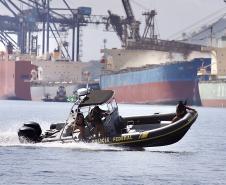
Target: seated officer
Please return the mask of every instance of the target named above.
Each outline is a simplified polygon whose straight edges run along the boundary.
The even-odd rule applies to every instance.
[[[172,122],[175,122],[182,118],[186,115],[188,109],[189,110],[195,111],[195,109],[193,109],[187,106],[181,101],[179,101],[179,103],[176,108],[176,115],[173,119]]]
[[[106,116],[107,115],[108,115],[107,111],[100,109],[99,106],[96,106],[91,110],[90,115],[90,119],[91,123],[94,127],[94,133],[96,137],[98,137],[100,133],[100,137],[105,137],[105,131],[104,126],[102,120],[102,118]]]
[[[85,139],[85,120],[83,115],[80,111],[79,113],[78,111],[76,119],[74,122],[73,127],[73,131],[77,129],[79,129],[80,132],[79,139]]]

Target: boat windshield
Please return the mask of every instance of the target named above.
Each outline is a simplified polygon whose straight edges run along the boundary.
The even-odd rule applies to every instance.
[[[91,104],[91,101],[85,99],[87,98],[87,97],[91,99],[92,98],[94,99],[90,94],[82,98],[77,100],[72,107],[70,111],[69,115],[67,119],[64,127],[62,130],[62,132],[60,138],[61,138],[64,131],[67,126],[71,124],[76,120],[78,112],[83,114],[84,117],[88,119],[85,120],[89,121],[89,116],[91,111],[94,107],[98,105],[102,110],[106,111],[110,114],[116,110],[118,110],[118,108],[117,104],[115,100],[112,96],[113,95],[112,91],[103,91],[105,92],[101,95],[105,95],[105,97],[101,99],[101,97],[97,96],[95,96],[95,100],[93,104]],[[109,101],[106,101],[107,100]]]
[[[112,112],[116,109],[118,109],[117,103],[115,99],[113,97],[110,102],[109,100],[108,104],[107,102],[108,111],[111,113]]]
[[[111,100],[103,104],[99,105],[98,105],[100,109],[101,109],[110,113],[111,113],[118,108],[117,104],[114,98],[111,99]],[[88,116],[89,115],[91,111],[96,105],[92,105],[88,106],[80,107],[79,110],[83,113],[84,117]]]
[[[116,109],[118,109],[117,103],[114,97],[112,97],[113,93],[113,91],[101,90],[100,91],[96,91],[89,94],[81,99],[77,100],[73,106],[72,106],[70,115],[68,116],[74,118],[75,120],[75,113],[80,112],[84,115],[84,117],[88,116],[91,110],[97,105],[101,108],[100,109],[104,110],[110,113],[111,113]],[[87,101],[87,97],[89,98]],[[92,101],[89,100],[93,99],[92,100]],[[70,119],[69,119],[67,120],[72,120]],[[94,103],[91,103],[92,102]]]

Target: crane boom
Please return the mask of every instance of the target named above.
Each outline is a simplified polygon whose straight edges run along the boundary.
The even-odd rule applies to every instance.
[[[124,21],[126,25],[128,25],[129,30],[128,37],[128,38],[138,41],[136,40],[140,40],[140,35],[139,30],[140,22],[135,20],[135,19],[132,8],[130,4],[130,1],[128,0],[122,0],[122,3],[124,7],[125,13],[126,11],[126,16],[127,16],[125,20]]]
[[[135,20],[132,8],[131,7],[129,0],[122,0],[123,5],[125,10],[128,21],[132,22],[135,21]]]

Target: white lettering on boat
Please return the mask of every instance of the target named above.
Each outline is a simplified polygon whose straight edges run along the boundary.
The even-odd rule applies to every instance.
[[[131,135],[127,135],[125,136],[117,137],[113,137],[113,142],[118,142],[132,140],[133,139]]]
[[[92,140],[93,143],[109,143],[110,141],[109,142],[109,137],[103,137],[105,138],[100,138]]]
[[[144,139],[148,138],[149,132],[145,131],[146,132],[142,132],[139,137],[139,139]]]

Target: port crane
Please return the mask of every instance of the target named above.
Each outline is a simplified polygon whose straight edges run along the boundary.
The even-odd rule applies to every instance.
[[[155,17],[158,13],[154,10],[149,11],[142,13],[145,17],[145,27],[142,35],[141,37],[140,30],[140,22],[136,20],[129,0],[122,0],[122,3],[126,14],[126,18],[123,19],[123,18],[115,14],[111,13],[111,11],[108,11],[109,15],[109,23],[110,23],[122,42],[123,46],[127,47],[129,43],[128,41],[139,42],[141,42],[141,40],[147,40],[147,39],[151,40],[155,40],[157,39],[157,35],[155,33]]]
[[[191,51],[201,51],[201,45],[189,44],[177,41],[164,40],[158,39],[155,30],[155,17],[157,14],[156,10],[147,11],[142,14],[145,16],[145,27],[143,33],[144,34],[140,34],[140,22],[136,20],[131,7],[129,0],[121,0],[126,14],[126,18],[123,18],[118,15],[114,14],[110,11],[108,11],[109,15],[108,22],[112,27],[117,34],[121,41],[123,47],[130,49],[156,50],[161,51],[165,51],[170,53],[174,52],[178,52],[183,53],[185,58],[186,58]]]
[[[136,41],[140,40],[140,35],[139,30],[140,22],[136,20],[129,0],[122,0],[122,3],[126,14],[126,18],[124,18],[110,12],[112,11],[108,10],[109,17],[108,18],[108,22],[112,27],[117,34],[121,41],[123,46],[125,46],[127,45],[127,41],[128,39]]]
[[[73,8],[68,4],[66,0],[61,0],[61,2],[66,8],[52,8],[50,4],[51,0],[30,0],[29,2],[25,0],[0,0],[0,6],[1,4],[5,7],[11,12],[13,16],[0,15],[0,41],[6,46],[10,44],[14,49],[19,49],[21,53],[35,53],[37,56],[38,50],[38,33],[42,32],[42,54],[49,53],[49,49],[50,37],[54,38],[57,44],[57,45],[61,47],[63,57],[67,58],[73,61],[75,60],[75,52],[76,54],[76,61],[80,61],[80,57],[81,27],[90,24],[107,24],[107,17],[103,15],[91,15],[91,7],[83,7]],[[68,46],[68,42],[62,40],[62,35],[66,35],[70,31],[72,32],[72,36],[71,55]],[[10,35],[17,35],[17,41],[14,40],[16,39]],[[19,7],[19,5],[22,7],[29,7],[24,10]],[[74,51],[76,46],[76,52]]]
[[[177,42],[175,41],[167,41],[158,39],[155,33],[155,23],[154,19],[157,12],[153,10],[143,13],[145,17],[145,28],[143,34],[140,34],[140,22],[136,20],[129,0],[121,0],[126,14],[125,18],[108,11],[109,16],[99,15],[91,15],[91,8],[85,7],[72,8],[67,2],[67,0],[59,0],[65,7],[55,8],[51,7],[51,0],[0,0],[0,4],[7,8],[11,12],[13,16],[0,15],[0,40],[5,46],[9,45],[15,49],[19,49],[21,53],[35,53],[37,56],[39,47],[38,42],[38,36],[42,36],[42,45],[41,43],[42,54],[49,53],[49,47],[50,37],[54,38],[57,44],[61,49],[63,57],[73,61],[75,61],[75,52],[76,54],[76,61],[80,61],[81,49],[81,28],[90,24],[104,24],[108,30],[110,26],[117,34],[123,46],[132,49],[151,49],[163,51],[167,51],[176,50],[180,52],[187,53],[187,50],[200,50],[200,46]],[[66,35],[70,30],[72,34],[71,42],[72,40],[71,51],[69,51],[69,43],[63,40],[63,35]],[[18,6],[21,5],[29,8],[25,9]],[[17,41],[12,35],[17,35]],[[172,42],[174,46],[172,48]]]

